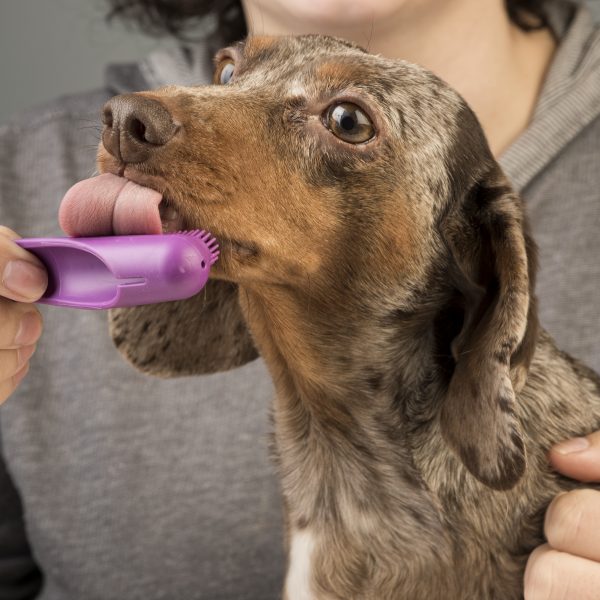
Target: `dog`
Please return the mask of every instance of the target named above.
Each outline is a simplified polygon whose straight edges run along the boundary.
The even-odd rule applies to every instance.
[[[348,41],[316,35],[293,37],[252,37],[217,53],[214,86],[173,87],[113,98],[104,109],[104,132],[98,158],[100,172],[117,174],[159,191],[178,228],[208,228],[221,243],[221,256],[203,293],[184,301],[110,311],[110,329],[116,345],[133,366],[162,377],[227,370],[262,356],[277,389],[273,410],[276,461],[281,479],[287,532],[288,568],[283,594],[284,600],[522,599],[524,566],[530,552],[543,541],[543,514],[555,494],[582,485],[554,473],[547,464],[546,452],[556,441],[600,429],[600,378],[592,371],[561,351],[537,322],[535,294],[536,251],[521,200],[494,159],[476,117],[461,97],[432,73],[410,64],[373,55]]]

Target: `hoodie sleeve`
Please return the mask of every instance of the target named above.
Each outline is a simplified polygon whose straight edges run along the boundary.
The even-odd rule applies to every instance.
[[[107,94],[99,93],[84,97],[85,103],[77,98],[48,105],[43,111],[37,109],[22,114],[0,128],[0,225],[8,227],[25,237],[61,235],[56,216],[60,199],[77,173],[93,167],[98,134],[94,116]],[[0,600],[23,600],[37,597],[43,585],[43,574],[36,562],[27,536],[26,523],[20,491],[10,472],[10,464],[2,443],[4,413],[0,409]],[[39,375],[31,372],[28,377]]]
[[[36,598],[41,590],[43,582],[43,575],[35,560],[27,538],[24,520],[21,499],[7,468],[3,455],[0,453],[0,597],[4,600],[26,600]]]

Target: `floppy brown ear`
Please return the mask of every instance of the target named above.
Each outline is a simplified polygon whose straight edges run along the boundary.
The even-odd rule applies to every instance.
[[[490,487],[500,490],[510,489],[519,481],[526,467],[526,453],[515,395],[524,385],[537,340],[537,319],[534,293],[535,261],[535,247],[528,233],[520,198],[511,188],[496,164],[492,170],[446,217],[442,229],[451,257],[451,276],[464,301],[464,322],[460,333],[452,343],[452,353],[456,362],[441,412],[442,431],[452,448],[457,452],[466,468],[480,481]]]
[[[163,377],[203,374],[226,370],[237,367],[257,358],[258,354],[245,323],[239,306],[237,285],[217,280],[210,280],[201,292],[189,299],[131,308],[114,309],[109,312],[109,328],[115,344],[128,361],[141,371]]]

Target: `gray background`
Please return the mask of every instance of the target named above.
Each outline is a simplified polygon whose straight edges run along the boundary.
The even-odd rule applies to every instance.
[[[63,94],[97,88],[102,84],[104,67],[109,62],[122,62],[140,58],[161,44],[174,43],[168,40],[156,40],[126,29],[115,20],[109,28],[104,19],[108,4],[101,0],[0,0],[0,125],[13,113],[51,99]]]
[[[104,66],[109,62],[133,60],[143,56],[158,46],[172,44],[169,40],[155,40],[131,31],[116,23],[108,27],[104,20],[107,4],[102,0],[0,0],[0,125],[13,113],[64,94],[93,88],[101,85]],[[600,0],[589,0],[596,15],[600,18]]]

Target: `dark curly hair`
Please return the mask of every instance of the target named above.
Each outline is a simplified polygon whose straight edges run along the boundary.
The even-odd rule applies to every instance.
[[[146,33],[153,36],[170,35],[183,40],[188,40],[198,36],[199,26],[209,18],[215,19],[215,30],[209,33],[218,34],[219,40],[227,44],[243,37],[248,33],[240,0],[108,0],[110,10],[107,17],[109,21],[118,18],[133,24]],[[543,28],[548,25],[546,10],[547,0],[504,0],[509,17],[517,26],[526,31]]]
[[[187,41],[211,35],[226,44],[239,40],[247,35],[247,28],[240,0],[107,0],[110,8],[107,18],[109,22],[117,18],[131,24],[150,36],[160,36],[169,35]],[[209,19],[214,19],[213,27],[207,30],[206,24]]]

